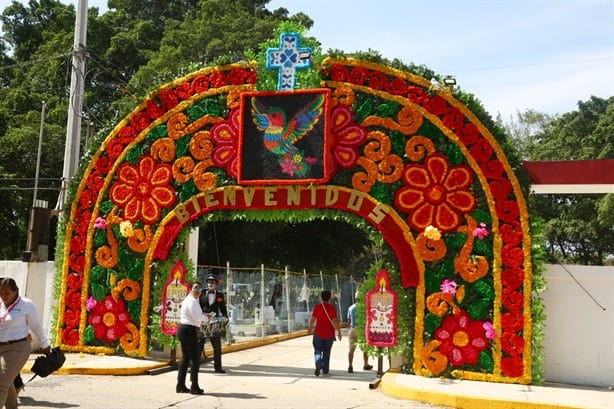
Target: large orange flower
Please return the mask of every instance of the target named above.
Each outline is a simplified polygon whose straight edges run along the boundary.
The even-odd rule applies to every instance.
[[[473,174],[468,166],[462,165],[451,166],[444,155],[437,153],[432,153],[426,157],[424,164],[411,164],[405,167],[402,177],[405,186],[398,189],[395,198],[395,204],[400,210],[408,213],[408,224],[417,231],[423,231],[427,226],[432,225],[444,232],[454,230],[460,225],[463,214],[471,212],[476,206],[476,201],[469,188],[473,181]]]
[[[109,194],[112,202],[123,209],[122,214],[123,218],[130,221],[140,220],[146,224],[153,224],[161,218],[161,208],[173,206],[176,200],[173,188],[169,186],[172,176],[171,166],[167,164],[157,164],[153,157],[147,155],[140,158],[136,166],[129,163],[122,164],[118,171],[118,181],[112,187]]]

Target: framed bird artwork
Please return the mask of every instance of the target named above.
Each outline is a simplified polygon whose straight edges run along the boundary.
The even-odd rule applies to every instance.
[[[311,89],[288,92],[252,92],[241,94],[241,132],[239,140],[239,184],[297,184],[326,183],[329,177],[328,152],[328,126],[327,121],[329,110],[330,91],[326,89]]]

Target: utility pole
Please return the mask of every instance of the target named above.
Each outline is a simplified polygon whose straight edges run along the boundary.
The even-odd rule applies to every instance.
[[[84,89],[87,24],[88,0],[78,0],[72,56],[71,80],[68,113],[67,127],[62,181],[62,185],[55,210],[59,215],[66,201],[67,190],[69,183],[77,168],[80,154],[80,141],[83,97]]]

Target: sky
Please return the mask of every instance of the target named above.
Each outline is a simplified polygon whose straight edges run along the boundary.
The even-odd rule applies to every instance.
[[[592,95],[604,98],[614,96],[614,0],[362,0],[271,0],[267,7],[270,11],[283,6],[292,14],[303,12],[312,18],[314,25],[307,34],[316,38],[322,45],[322,50],[339,49],[347,53],[374,50],[390,60],[397,58],[407,64],[424,65],[440,75],[454,75],[461,90],[474,94],[494,118],[499,114],[506,122],[519,111],[533,109],[553,115],[576,110],[578,101],[587,101]],[[99,7],[103,13],[106,9],[107,0],[89,0],[89,7]],[[10,0],[0,0],[0,11],[10,4]],[[61,1],[68,4],[75,1]]]

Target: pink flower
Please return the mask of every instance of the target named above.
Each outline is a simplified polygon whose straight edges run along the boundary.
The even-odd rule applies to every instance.
[[[494,339],[497,337],[497,333],[493,326],[493,324],[489,321],[485,321],[482,325],[485,331],[485,334],[488,339]]]
[[[473,236],[476,237],[477,237],[481,240],[485,238],[489,233],[487,229],[486,230],[486,226],[484,223],[480,223],[479,227],[473,230]]]
[[[86,302],[86,310],[90,312],[91,312],[94,307],[96,306],[97,302],[97,301],[94,297],[90,296]]]
[[[282,173],[285,173],[291,176],[294,176],[295,166],[295,162],[292,158],[287,158],[280,164],[281,166]]]
[[[445,279],[442,283],[440,289],[441,287],[441,291],[445,294],[455,295],[458,287],[458,284],[453,280],[449,279]]]
[[[97,229],[105,229],[106,227],[106,221],[105,219],[101,217],[97,217],[95,221],[94,226]]]

